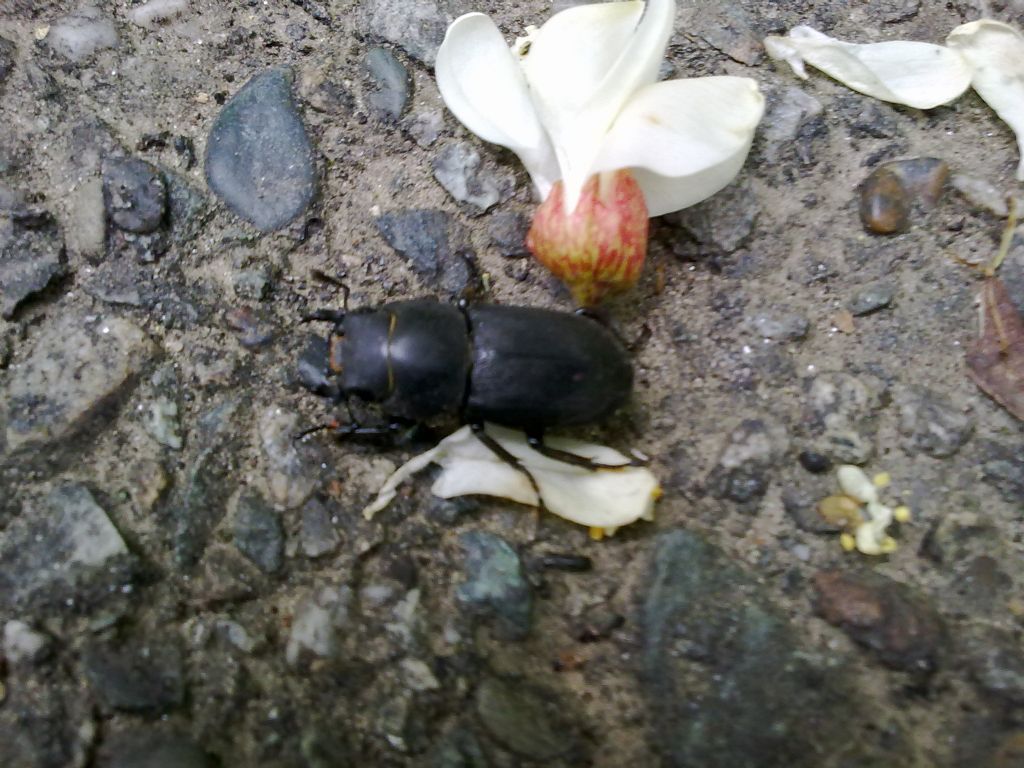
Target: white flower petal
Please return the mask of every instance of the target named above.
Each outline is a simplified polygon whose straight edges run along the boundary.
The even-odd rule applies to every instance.
[[[959,52],[942,46],[918,42],[894,41],[860,45],[848,43],[832,38],[807,26],[798,26],[790,31],[788,37],[769,37],[765,39],[765,49],[772,58],[786,60],[799,76],[804,77],[803,62],[808,63],[854,90],[879,99],[922,109],[932,108],[949,102],[958,97],[971,82],[971,67]]]
[[[604,135],[620,110],[635,90],[656,80],[659,66],[672,31],[675,9],[674,0],[650,0],[647,4],[631,0],[627,2],[599,3],[574,7],[555,15],[531,36],[531,45],[522,63],[540,118],[554,145],[566,187],[566,205],[573,209]]]
[[[478,13],[470,13],[459,18],[449,27],[437,55],[435,71],[438,88],[448,108],[467,128],[482,139],[508,148],[519,156],[543,198],[560,175],[553,149],[532,102],[526,80],[516,58],[509,50],[500,32],[488,16]]]
[[[764,108],[764,100],[755,81],[748,78],[721,76],[659,82],[645,87],[635,94],[616,119],[590,173],[629,167],[643,190],[649,214],[656,216],[692,205],[710,196],[728,184],[742,168]]]
[[[625,467],[620,470],[590,470],[548,458],[529,447],[524,433],[488,424],[487,433],[523,462],[537,482],[546,508],[557,515],[585,526],[614,529],[640,519],[651,519],[654,503],[661,491],[656,479],[647,468]],[[368,519],[392,500],[399,484],[431,463],[438,463],[443,469],[431,489],[432,493],[443,498],[472,494],[496,496],[531,505],[537,504],[536,494],[525,475],[509,466],[477,439],[469,427],[464,427],[446,438],[433,449],[410,460],[388,479],[375,502],[363,511]],[[548,441],[554,447],[609,464],[626,463],[628,458],[608,447],[573,440],[553,438]]]
[[[956,27],[947,38],[947,44],[962,53],[974,69],[972,86],[981,97],[1015,133],[1021,155],[1016,176],[1019,181],[1024,181],[1024,37],[1015,27],[993,20],[983,19]]]

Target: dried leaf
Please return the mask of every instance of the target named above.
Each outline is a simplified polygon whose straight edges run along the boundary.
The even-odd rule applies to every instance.
[[[980,336],[967,350],[966,361],[969,375],[982,390],[1020,420],[1024,420],[1024,320],[1010,298],[1002,281],[995,277],[985,280],[981,295]]]

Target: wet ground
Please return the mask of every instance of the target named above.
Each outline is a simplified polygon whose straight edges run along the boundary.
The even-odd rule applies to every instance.
[[[743,174],[725,191],[700,207],[653,222],[649,266],[637,289],[609,307],[624,336],[639,339],[633,404],[588,437],[649,453],[666,490],[653,523],[638,523],[599,543],[572,524],[495,500],[434,500],[423,477],[371,524],[359,514],[385,476],[420,445],[386,449],[291,436],[330,417],[329,405],[303,389],[301,360],[320,330],[298,322],[306,310],[340,304],[338,289],[313,277],[316,269],[347,282],[352,307],[425,294],[447,299],[483,279],[493,301],[570,309],[568,296],[520,247],[533,205],[528,178],[512,155],[469,136],[442,107],[430,65],[448,21],[469,9],[491,12],[509,39],[550,15],[549,5],[418,0],[101,3],[89,10],[72,3],[5,0],[0,10],[0,467],[0,764],[7,766],[624,766],[1014,766],[1024,760],[1021,539],[1024,513],[1024,427],[967,379],[963,351],[977,333],[978,275],[961,262],[986,259],[997,250],[1018,155],[1012,134],[973,93],[928,113],[881,104],[815,74],[806,84],[764,59],[758,40],[804,22],[848,40],[916,39],[940,42],[953,27],[982,14],[1024,23],[1018,3],[728,3],[680,7],[668,58],[673,76],[735,73],[758,79],[769,107]],[[846,552],[815,503],[838,490],[832,466],[845,461],[892,475],[883,499],[911,507],[912,521],[892,529],[900,547],[882,558]],[[858,186],[881,163],[915,157],[942,158],[953,181],[934,208],[913,210],[907,231],[889,237],[867,233],[858,216]],[[1024,241],[1015,242],[1000,273],[1018,307],[1024,305]],[[254,195],[253,178],[276,179],[272,194]]]

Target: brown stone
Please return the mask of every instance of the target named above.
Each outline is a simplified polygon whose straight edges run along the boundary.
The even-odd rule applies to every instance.
[[[932,672],[937,666],[943,627],[936,612],[902,584],[877,574],[854,574],[832,570],[819,572],[812,580],[817,593],[815,607],[819,615],[829,623],[840,628],[856,642],[868,648],[884,664],[895,669],[920,672]]]

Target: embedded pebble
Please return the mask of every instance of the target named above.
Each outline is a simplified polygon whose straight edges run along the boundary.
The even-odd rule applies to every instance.
[[[3,37],[0,37],[0,86],[2,86],[14,68],[14,60],[17,49],[13,42]]]
[[[953,455],[969,440],[974,428],[974,419],[944,397],[925,387],[909,387],[898,391],[895,402],[899,409],[899,431],[905,437],[904,448],[910,453],[922,452],[935,458],[945,458]]]
[[[188,0],[148,0],[150,1],[130,8],[127,13],[129,20],[136,25],[148,29],[154,29],[185,14],[189,9]]]
[[[793,313],[769,311],[753,315],[749,321],[758,334],[765,338],[769,338],[778,341],[795,341],[805,338],[809,330],[809,322],[806,317]]]
[[[79,256],[94,262],[103,255],[106,235],[106,220],[102,177],[88,176],[73,190],[68,199],[68,218],[66,225],[65,239],[68,252],[73,256]]]
[[[664,217],[665,221],[688,232],[690,236],[702,245],[712,247],[724,253],[733,253],[750,238],[762,209],[761,202],[747,181],[738,181],[704,201],[681,211],[668,214]]]
[[[452,296],[462,293],[469,284],[472,275],[466,257],[473,257],[464,230],[447,213],[437,210],[411,210],[407,209],[381,215],[376,221],[378,229],[386,241],[397,253],[410,262],[413,271],[431,287],[435,287]]]
[[[329,586],[324,586],[317,589],[298,605],[292,618],[290,632],[285,651],[286,660],[291,665],[297,664],[306,653],[323,658],[332,657],[339,649],[337,634],[348,622],[350,601],[352,597],[351,590],[347,587],[338,588]]]
[[[258,422],[258,432],[264,460],[264,471],[272,502],[286,509],[291,509],[300,505],[309,497],[316,485],[316,474],[308,457],[297,450],[294,438],[298,431],[298,415],[276,406],[270,406],[263,410]]]
[[[20,305],[28,299],[45,290],[51,283],[65,275],[67,271],[64,244],[62,234],[52,217],[46,213],[28,215],[28,211],[20,210],[6,215],[0,210],[0,314],[5,319],[11,319]]]
[[[444,127],[444,114],[439,110],[424,110],[414,114],[404,122],[407,131],[419,147],[426,148],[432,145],[438,138]]]
[[[696,14],[688,24],[689,33],[698,35],[710,45],[736,61],[749,66],[757,65],[763,59],[764,51],[760,33],[754,29],[750,15],[741,5],[726,3],[722,4],[712,3],[698,5]]]
[[[500,634],[509,639],[522,639],[528,634],[531,626],[532,596],[530,586],[525,577],[519,556],[509,543],[500,537],[481,531],[472,531],[461,535],[460,541],[466,556],[465,566],[467,574],[465,582],[458,587],[456,594],[459,604],[470,612],[492,618]]]
[[[237,548],[264,573],[272,573],[278,571],[283,564],[284,534],[280,516],[263,498],[254,493],[246,492],[238,499],[233,528],[234,543]]]
[[[770,480],[771,470],[788,450],[789,436],[786,427],[780,422],[769,419],[746,419],[729,434],[728,441],[706,483],[715,495],[743,504],[755,503],[766,493]]]
[[[986,693],[1008,704],[1018,706],[1024,703],[1024,654],[1021,650],[1019,640],[1014,633],[994,627],[981,630],[975,630],[962,640],[971,674],[977,685]]]
[[[291,90],[293,75],[291,68],[281,67],[267,70],[253,77],[224,105],[213,124],[208,138],[205,166],[207,180],[214,193],[224,201],[231,210],[264,233],[280,229],[304,213],[316,195],[317,182],[310,141],[304,124],[293,99]]]
[[[104,16],[98,8],[85,7],[77,12],[64,17],[51,24],[45,39],[48,45],[57,53],[75,63],[80,63],[99,51],[117,46],[119,41],[115,26],[112,21]]]
[[[336,550],[340,542],[340,538],[331,520],[330,514],[324,505],[316,498],[312,498],[302,507],[300,525],[300,540],[302,551],[307,557],[316,558],[329,554]]]
[[[510,258],[517,258],[529,255],[529,251],[526,246],[526,237],[530,227],[530,218],[518,211],[510,210],[497,211],[489,217],[488,232],[492,243],[498,250],[501,255]]]
[[[895,173],[883,166],[873,172],[860,186],[860,216],[863,224],[870,231],[877,234],[895,234],[905,231],[909,226],[909,218],[911,205],[903,185]]]
[[[798,459],[802,467],[809,472],[816,474],[820,474],[826,472],[831,468],[832,464],[828,457],[822,454],[812,450],[804,450],[799,453]]]
[[[573,752],[579,747],[573,730],[565,721],[565,707],[560,705],[548,694],[534,691],[521,684],[516,684],[493,677],[486,677],[477,689],[475,700],[477,715],[489,734],[503,746],[518,756],[546,763]]]
[[[510,172],[504,171],[496,172],[484,165],[480,154],[470,142],[460,141],[445,145],[434,159],[432,163],[435,178],[456,201],[468,203],[477,214],[484,212],[499,202],[507,200],[515,190],[515,178]]]
[[[453,20],[442,11],[435,0],[419,0],[412,4],[404,0],[368,0],[360,5],[362,12],[366,14],[370,33],[404,49],[410,56],[429,66],[433,66],[437,51],[443,39],[449,22]]]
[[[106,642],[91,642],[82,653],[82,666],[86,678],[107,707],[121,711],[159,714],[181,706],[185,697],[184,663],[181,651],[176,644],[160,637],[154,637],[146,641],[117,646]]]
[[[895,295],[895,289],[891,284],[884,282],[877,282],[858,291],[850,300],[847,305],[850,312],[855,316],[865,316],[890,305]]]
[[[409,96],[409,75],[402,63],[389,50],[382,48],[373,48],[364,57],[363,64],[371,84],[372,89],[367,98],[371,113],[376,118],[392,122],[398,120],[405,109]]]
[[[970,204],[977,209],[991,213],[1001,218],[1008,216],[1007,195],[986,180],[961,174],[954,174],[951,179],[951,186]]]
[[[16,665],[24,662],[33,663],[45,655],[50,645],[50,640],[48,636],[31,628],[26,622],[13,619],[4,623],[2,647],[3,655],[7,663]]]
[[[13,371],[8,392],[7,444],[12,450],[30,443],[48,444],[60,440],[78,428],[106,402],[129,384],[152,352],[152,345],[142,330],[128,321],[117,318],[88,318],[72,313],[62,313],[53,322],[43,325],[32,338],[33,353]]]
[[[806,92],[803,88],[787,87],[777,94],[769,94],[767,110],[759,130],[765,143],[764,153],[766,160],[773,163],[778,160],[784,149],[796,140],[803,126],[821,114],[824,108],[821,102]]]
[[[855,574],[833,570],[820,572],[812,578],[817,597],[814,608],[829,623],[840,628],[856,642],[866,647],[886,666],[911,672],[930,673],[938,667],[943,630],[938,614],[921,598],[912,593],[906,586],[874,572]]]
[[[874,455],[878,413],[883,406],[885,389],[881,382],[869,376],[856,377],[843,371],[819,374],[809,385],[805,401],[805,421],[814,439],[813,449],[838,463],[863,464]]]
[[[157,397],[147,404],[143,412],[142,423],[149,434],[160,444],[178,451],[184,446],[179,430],[178,407],[175,402],[166,397]]]
[[[102,172],[104,204],[110,219],[116,226],[125,231],[140,234],[152,233],[164,222],[167,206],[167,188],[159,169],[144,161],[134,158],[112,158],[104,161]]]

